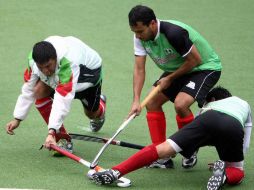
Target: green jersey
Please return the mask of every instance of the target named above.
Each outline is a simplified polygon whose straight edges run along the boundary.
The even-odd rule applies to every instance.
[[[177,21],[170,20],[166,21],[158,21],[158,32],[154,40],[143,41],[134,37],[134,45],[135,55],[143,56],[148,54],[160,69],[169,72],[173,72],[176,70],[184,63],[185,59],[184,57],[189,54],[194,44],[197,49],[201,57],[201,63],[192,69],[191,72],[205,70],[213,70],[220,71],[222,67],[221,62],[218,56],[213,49],[205,39],[204,37],[191,27],[181,22]]]
[[[220,100],[211,102],[207,104],[202,108],[200,113],[204,113],[206,111],[211,110],[215,110],[224,113],[233,117],[237,119],[242,125],[243,126],[252,126],[251,111],[249,104],[245,101],[235,96],[227,98]]]

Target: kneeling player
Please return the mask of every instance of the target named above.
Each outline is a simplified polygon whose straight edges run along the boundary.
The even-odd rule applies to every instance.
[[[237,97],[231,95],[229,91],[221,87],[216,87],[208,93],[206,99],[207,103],[201,110],[199,116],[195,118],[195,120],[171,136],[164,142],[156,146],[154,145],[149,145],[123,162],[103,172],[98,172],[93,175],[94,181],[98,184],[108,184],[112,183],[120,177],[132,171],[136,170],[145,166],[160,158],[169,157],[179,153],[188,158],[200,147],[208,145],[215,146],[220,159],[214,163],[213,170],[213,174],[208,181],[207,186],[207,190],[215,190],[220,189],[223,184],[227,183],[232,185],[241,183],[244,177],[243,162],[244,164],[244,154],[249,146],[252,125],[250,105],[247,102]]]

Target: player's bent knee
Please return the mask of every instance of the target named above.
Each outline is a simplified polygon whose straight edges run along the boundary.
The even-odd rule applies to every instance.
[[[40,81],[39,80],[33,89],[33,91],[35,99],[39,99],[44,98],[50,96],[53,91],[53,89],[52,89],[48,86],[47,85]]]
[[[187,115],[185,114],[189,112],[190,105],[191,106],[195,101],[195,99],[189,95],[185,93],[181,93],[181,91],[177,96],[174,102],[174,106],[177,114],[182,115]]]
[[[170,144],[170,143],[166,141],[156,146],[156,148],[159,158],[166,158],[171,157],[171,156],[176,154],[176,152]]]
[[[147,101],[146,107],[147,111],[161,111],[162,109],[162,105],[168,101],[168,98],[164,95],[161,93],[160,93],[157,95],[148,102]]]
[[[177,114],[182,115],[187,111],[189,110],[189,105],[183,102],[176,102],[175,100],[174,105],[175,109]]]
[[[152,101],[148,103],[147,102],[146,109],[148,112],[155,111],[161,111],[162,107],[163,104],[159,103],[155,101]]]

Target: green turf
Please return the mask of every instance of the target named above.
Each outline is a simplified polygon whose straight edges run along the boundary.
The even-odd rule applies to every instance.
[[[253,22],[254,3],[250,0],[215,0],[211,1],[205,0],[170,0],[147,1],[91,0],[75,0],[71,1],[57,0],[46,0],[42,1],[30,0],[0,0],[0,77],[0,123],[2,127],[0,133],[0,188],[24,188],[69,190],[70,189],[110,189],[106,187],[98,187],[83,176],[89,170],[67,158],[52,158],[47,150],[38,151],[39,147],[43,143],[47,133],[45,125],[36,110],[32,109],[29,116],[16,131],[16,136],[7,136],[4,129],[6,123],[11,119],[14,106],[22,84],[23,71],[27,63],[27,55],[34,43],[52,35],[73,35],[83,40],[99,52],[103,59],[104,78],[103,89],[108,98],[107,111],[107,120],[104,127],[97,135],[109,138],[117,129],[129,111],[132,97],[133,35],[128,26],[127,14],[134,5],[141,3],[152,7],[159,18],[180,20],[191,25],[204,35],[221,57],[223,65],[223,72],[219,84],[229,88],[234,94],[247,100],[253,108],[254,103],[253,94],[254,27]],[[186,171],[181,168],[181,157],[179,156],[175,159],[176,169],[170,170],[142,169],[127,175],[133,182],[133,189],[172,189],[177,190],[184,189],[193,190],[204,189],[210,173],[206,164],[218,158],[214,148],[205,148],[200,151],[198,164],[194,169]],[[137,118],[118,137],[119,139],[141,144],[146,144],[150,143],[144,112]],[[88,124],[88,119],[84,117],[81,105],[78,101],[74,101],[70,115],[66,119],[65,124],[69,131],[93,135],[83,130]],[[111,146],[100,159],[100,164],[105,167],[111,167],[133,154],[135,150]],[[246,158],[246,177],[243,183],[237,187],[227,187],[227,189],[239,189],[248,190],[253,189],[253,162],[254,150],[252,146]],[[90,161],[94,158],[102,144],[94,143],[75,142],[75,153]],[[159,76],[160,72],[149,59],[147,66],[147,76],[143,96],[145,96],[154,80]],[[172,104],[166,104],[165,109],[168,127],[168,135],[176,131],[175,116]],[[254,136],[250,145],[254,145]],[[192,110],[197,111],[196,104]]]

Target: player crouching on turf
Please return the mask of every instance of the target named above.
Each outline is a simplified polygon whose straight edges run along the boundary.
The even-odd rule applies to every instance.
[[[14,119],[6,125],[6,130],[8,134],[12,135],[14,134],[13,130],[19,126],[21,121],[25,119],[34,101],[36,107],[45,121],[48,125],[48,135],[45,141],[45,147],[48,148],[50,144],[56,144],[57,141],[61,146],[72,153],[72,147],[71,138],[64,128],[63,121],[69,112],[71,105],[73,99],[79,99],[83,105],[85,113],[90,120],[90,124],[91,130],[95,132],[101,129],[105,119],[105,111],[106,97],[101,94],[101,87],[102,83],[101,72],[101,64],[102,60],[97,52],[75,37],[69,37],[51,36],[44,40],[35,44],[32,51],[29,55],[28,60],[28,68],[24,74],[24,78],[25,82],[22,88],[22,92],[18,98],[14,112]]]
[[[149,145],[123,162],[111,169],[93,174],[94,181],[98,184],[108,184],[112,183],[120,177],[130,172],[138,169],[151,163],[159,158],[163,158],[175,155],[177,152],[188,158],[199,148],[203,146],[210,145],[215,146],[220,159],[214,163],[213,170],[213,174],[208,181],[207,186],[207,190],[218,190],[225,183],[234,185],[235,184],[240,184],[244,177],[244,172],[243,168],[244,160],[244,154],[249,146],[252,126],[250,105],[245,101],[237,97],[231,95],[229,91],[221,87],[216,87],[209,92],[206,98],[206,104],[201,110],[200,115],[195,118],[195,120],[190,123],[167,139],[166,141],[156,146],[154,145]]]

